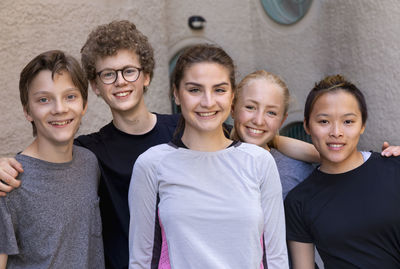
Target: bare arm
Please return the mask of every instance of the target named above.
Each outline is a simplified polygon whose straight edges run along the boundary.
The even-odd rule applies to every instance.
[[[381,155],[384,156],[388,157],[391,156],[399,156],[400,154],[400,146],[397,146],[389,145],[389,143],[385,141],[382,146],[382,150]]]
[[[314,269],[315,267],[314,258],[315,260],[314,253],[314,245],[311,243],[305,243],[294,241],[288,241],[289,252],[292,260],[293,269]]]
[[[0,269],[6,269],[7,262],[8,256],[7,254],[0,254]]]
[[[296,139],[288,137],[282,136],[277,136],[276,139],[277,149],[284,154],[294,159],[295,159],[311,163],[320,163],[320,156],[318,152],[312,144]]]
[[[13,158],[0,158],[0,196],[5,196],[7,192],[9,192],[15,188],[19,187],[21,183],[20,180],[16,179],[19,173],[23,172],[23,170],[22,165]]]

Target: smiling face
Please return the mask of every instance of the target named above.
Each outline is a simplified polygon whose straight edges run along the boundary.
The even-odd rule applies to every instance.
[[[321,157],[321,165],[320,169],[325,172],[334,173],[339,173],[348,171],[357,167],[359,164],[361,156],[357,149],[357,145],[361,134],[364,132],[365,126],[362,121],[362,115],[357,100],[352,94],[340,89],[332,92],[325,93],[318,97],[311,109],[308,125],[306,123],[304,126],[306,130],[311,136],[314,145],[319,152]]]
[[[226,120],[229,115],[233,97],[234,95],[230,81],[228,68],[216,63],[203,62],[194,64],[185,69],[183,77],[179,85],[179,89],[174,89],[174,95],[176,103],[181,106],[182,114],[185,120],[185,134],[194,133],[200,134],[206,132],[222,132],[222,123]]]
[[[232,115],[234,119],[234,124],[235,130],[240,139],[245,142],[255,144],[260,146],[266,148],[268,143],[273,139],[286,118],[285,109],[284,97],[282,88],[278,85],[269,80],[259,78],[251,81],[246,85],[243,88],[237,97],[237,101],[234,105]]]
[[[29,86],[28,95],[28,104],[24,109],[25,115],[28,121],[34,122],[37,130],[37,139],[40,143],[44,144],[61,145],[72,144],[74,136],[80,126],[81,118],[85,114],[86,108],[80,91],[73,83],[70,74],[65,71],[55,74],[53,79],[49,70],[43,70],[38,73]]]
[[[134,110],[144,104],[143,94],[144,90],[144,86],[148,86],[150,82],[150,78],[149,74],[141,72],[138,79],[133,82],[126,81],[122,76],[121,72],[118,72],[118,79],[112,84],[107,85],[103,83],[97,75],[95,80],[91,81],[91,85],[93,90],[97,95],[101,96],[108,105],[113,113],[120,113]],[[141,68],[138,57],[135,53],[130,50],[118,50],[115,55],[100,58],[95,62],[96,71],[100,72],[106,69],[112,69],[116,70],[123,69],[126,67],[132,67]]]

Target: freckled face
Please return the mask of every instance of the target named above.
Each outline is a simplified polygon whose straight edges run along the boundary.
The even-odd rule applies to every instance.
[[[203,62],[205,63],[197,63],[192,65],[184,71],[184,75],[179,86],[179,90],[175,89],[174,94],[177,105],[181,106],[182,114],[185,120],[185,132],[218,132],[222,130],[222,124],[227,118],[230,112],[233,96],[233,92],[229,77],[229,70],[220,64]]]
[[[81,94],[78,88],[74,85],[68,72],[63,71],[54,75],[54,80],[51,76],[51,71],[47,70],[43,70],[33,79],[30,85],[28,95],[28,106],[24,109],[27,120],[32,122],[33,120],[37,130],[37,139],[42,142],[56,144],[65,144],[72,143],[75,134],[79,128],[82,116],[85,114],[86,108],[83,104],[84,102]]]
[[[234,104],[232,116],[233,116],[235,129],[240,139],[245,142],[255,144],[263,147],[267,147],[267,143],[271,141],[277,133],[286,118],[285,111],[284,102],[283,89],[278,85],[268,80],[262,79],[256,79],[245,85],[238,97],[236,104]]]
[[[342,90],[326,93],[316,100],[310,114],[309,125],[305,127],[306,131],[310,134],[314,145],[319,152],[321,157],[321,170],[338,171],[347,171],[353,169],[359,157],[359,153],[357,147],[360,136],[365,131],[365,126],[362,122],[362,118],[358,103],[355,97],[351,94]]]

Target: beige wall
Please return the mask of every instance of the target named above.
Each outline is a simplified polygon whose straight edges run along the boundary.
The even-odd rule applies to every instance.
[[[133,0],[93,1],[29,0],[3,0],[0,12],[0,79],[2,86],[0,93],[0,155],[13,155],[24,148],[32,139],[30,125],[24,118],[19,100],[18,85],[19,71],[32,57],[48,49],[62,49],[79,58],[79,51],[89,33],[96,25],[106,23],[114,19],[128,19],[133,21],[144,34],[148,36],[155,50],[156,64],[155,76],[145,100],[152,111],[167,113],[171,110],[168,98],[168,64],[170,57],[180,49],[193,42],[204,41],[214,42],[224,47],[237,63],[239,79],[255,69],[266,69],[282,76],[287,82],[296,102],[292,105],[289,121],[302,120],[302,108],[306,95],[316,81],[329,74],[342,73],[355,82],[365,93],[369,107],[369,118],[366,132],[361,139],[361,148],[379,150],[383,138],[400,145],[400,126],[398,118],[400,114],[396,109],[400,99],[398,82],[400,35],[400,2],[396,0],[315,0],[309,12],[303,20],[291,27],[275,24],[263,11],[259,0],[153,0],[141,1]],[[110,112],[102,100],[91,94],[89,98],[89,109],[79,133],[93,132],[111,120]],[[186,24],[190,15],[202,15],[207,21],[206,29],[198,32],[190,30]]]

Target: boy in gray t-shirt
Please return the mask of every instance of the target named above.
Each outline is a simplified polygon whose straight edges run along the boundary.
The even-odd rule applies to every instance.
[[[17,160],[23,164],[24,172],[20,174],[20,179],[23,183],[21,187],[13,191],[6,197],[0,197],[0,269],[9,268],[104,268],[104,258],[101,231],[101,223],[97,191],[99,175],[97,159],[90,151],[73,145],[73,140],[86,109],[88,84],[78,63],[74,58],[59,51],[48,51],[37,56],[22,70],[19,84],[21,100],[26,118],[32,123],[35,139],[26,149],[16,156]]]

